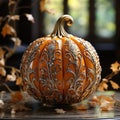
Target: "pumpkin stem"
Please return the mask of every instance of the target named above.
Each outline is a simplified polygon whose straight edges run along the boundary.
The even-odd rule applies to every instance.
[[[53,32],[51,34],[52,37],[58,36],[59,38],[64,37],[68,37],[71,35],[67,33],[64,28],[64,23],[68,24],[67,25],[67,26],[71,26],[73,22],[73,18],[69,15],[62,15],[57,21],[54,28]]]

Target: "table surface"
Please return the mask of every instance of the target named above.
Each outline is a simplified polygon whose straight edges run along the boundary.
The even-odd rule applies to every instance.
[[[120,107],[115,107],[114,110],[110,111],[102,111],[98,108],[91,108],[87,110],[83,111],[78,110],[73,108],[74,107],[68,106],[60,106],[62,107],[55,106],[57,107],[49,106],[41,106],[39,102],[35,100],[32,101],[34,102],[29,102],[28,105],[30,105],[32,109],[32,110],[22,112],[18,112],[15,114],[11,114],[10,112],[6,113],[7,112],[0,111],[0,119],[13,120],[28,120],[26,119],[33,120],[63,120],[87,120],[92,119],[90,120],[101,119],[116,120],[120,119]],[[57,108],[61,109],[65,111],[65,113],[58,113],[54,110]],[[117,95],[116,95],[117,97],[119,96]]]

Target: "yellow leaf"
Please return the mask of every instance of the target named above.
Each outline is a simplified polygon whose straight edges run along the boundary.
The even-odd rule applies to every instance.
[[[116,61],[115,63],[111,64],[111,65],[110,69],[114,72],[116,72],[120,71],[120,64]]]
[[[11,35],[15,36],[16,34],[16,32],[14,28],[8,24],[5,24],[3,28],[2,29],[1,33],[3,36],[4,37],[7,35]]]
[[[119,85],[113,81],[111,79],[110,82],[112,86],[113,89],[118,89],[119,87]]]

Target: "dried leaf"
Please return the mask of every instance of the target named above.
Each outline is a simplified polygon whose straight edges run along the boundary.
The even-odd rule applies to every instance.
[[[6,71],[4,67],[0,67],[0,75],[2,76],[6,76]]]
[[[98,89],[99,91],[103,91],[108,89],[108,86],[106,82],[104,81],[102,81],[99,85]]]
[[[112,86],[113,89],[118,89],[119,87],[119,85],[113,81],[111,79],[110,82]]]
[[[14,68],[12,68],[11,74],[8,74],[6,79],[9,81],[16,81],[16,76],[15,72],[16,74],[16,69]]]
[[[27,16],[28,21],[33,22],[31,23],[35,23],[34,17],[30,14],[25,14],[26,18]]]
[[[8,24],[5,24],[3,28],[2,29],[1,33],[3,36],[4,38],[6,35],[10,35],[15,36],[16,34],[16,32],[14,28]]]
[[[14,91],[16,92],[12,92],[11,95],[11,102],[15,103],[19,102],[23,100],[23,96],[21,92],[19,91]]]
[[[22,78],[20,77],[19,76],[16,80],[16,85],[22,85]]]
[[[22,103],[18,104],[16,104],[12,106],[11,114],[13,110],[13,114],[14,114],[18,111],[24,111],[31,110],[31,109],[27,107]]]
[[[76,109],[82,111],[88,110],[88,106],[84,104],[80,104],[80,105],[75,106]]]
[[[0,101],[0,109],[2,109],[3,108],[5,104],[3,100],[1,98]]]
[[[14,0],[9,0],[9,1],[8,5],[11,6],[16,4],[16,1]]]
[[[90,101],[89,102],[89,103],[91,107],[95,107],[99,105],[100,105],[100,101],[96,95],[94,95]]]
[[[13,15],[9,17],[11,18],[9,19],[14,20],[20,20],[20,16],[18,15]]]
[[[11,39],[15,44],[16,46],[20,46],[21,44],[21,40],[17,37],[12,37]]]
[[[114,109],[114,105],[115,101],[111,96],[100,95],[102,96],[98,96],[98,98],[100,101],[100,107],[102,111],[109,111]]]
[[[116,61],[115,63],[111,64],[111,65],[110,69],[114,72],[116,72],[120,71],[120,64]]]
[[[16,75],[14,75],[8,74],[6,80],[7,78],[7,80],[12,82],[13,80],[13,82],[16,81]]]
[[[0,59],[3,58],[4,58],[5,52],[0,46]]]
[[[112,96],[101,95],[99,96],[93,96],[93,97],[90,102],[89,102],[92,107],[98,107],[103,111],[108,111],[113,110],[115,102],[115,101]]]
[[[39,8],[41,12],[45,11],[46,7],[45,9],[46,0],[40,0],[39,4],[40,8]]]
[[[55,111],[60,114],[64,114],[66,111],[62,109],[56,108]]]

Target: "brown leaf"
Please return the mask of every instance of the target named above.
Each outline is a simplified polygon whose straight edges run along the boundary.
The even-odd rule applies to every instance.
[[[39,4],[40,8],[39,8],[41,12],[45,11],[46,7],[45,9],[46,0],[40,0]]]
[[[9,0],[9,1],[8,5],[11,6],[16,4],[16,1],[14,0]]]
[[[16,85],[22,85],[22,78],[20,77],[19,76],[16,80]]]
[[[98,107],[103,111],[109,111],[114,109],[115,100],[114,99],[112,96],[100,95],[98,96],[93,96],[93,97],[89,102],[92,107]]]
[[[106,82],[104,81],[102,81],[99,85],[98,89],[99,91],[103,91],[108,89],[108,86]]]
[[[16,46],[20,46],[21,44],[21,40],[17,37],[12,37],[11,39],[15,44]]]
[[[116,61],[115,63],[111,64],[111,65],[110,69],[114,72],[116,72],[120,71],[120,64]]]
[[[14,114],[18,111],[26,111],[31,110],[31,109],[27,107],[22,103],[18,104],[16,104],[12,106],[12,108],[11,113]]]
[[[109,111],[114,109],[114,105],[115,101],[111,96],[100,95],[102,96],[98,96],[98,98],[100,101],[100,107],[102,111]]]
[[[3,49],[3,48],[0,47],[0,59],[3,58],[4,58],[5,52]]]
[[[99,105],[100,105],[100,101],[96,95],[94,95],[90,101],[89,102],[89,103],[91,107],[95,107]]]
[[[30,14],[25,14],[26,18],[27,16],[28,21],[33,22],[31,23],[35,23],[34,17]]]
[[[119,85],[113,81],[111,79],[110,82],[112,86],[113,89],[118,89],[119,87]]]
[[[82,111],[88,110],[88,106],[84,104],[80,104],[80,105],[75,106],[76,109]]]
[[[5,71],[4,67],[0,67],[0,75],[2,76],[6,76],[6,69]]]
[[[16,81],[16,76],[15,72],[16,74],[16,69],[14,68],[12,68],[11,74],[8,74],[6,79],[9,81]]]
[[[11,18],[9,19],[14,20],[20,20],[20,16],[18,15],[13,15],[9,17]]]
[[[2,29],[1,33],[3,36],[4,38],[6,35],[10,35],[15,36],[16,34],[16,32],[14,28],[8,24],[5,24],[3,28]]]
[[[62,109],[57,108],[55,109],[56,113],[63,114],[66,112],[66,111]]]
[[[19,91],[15,91],[11,93],[11,102],[16,103],[22,101],[24,97],[23,96],[21,92]]]

